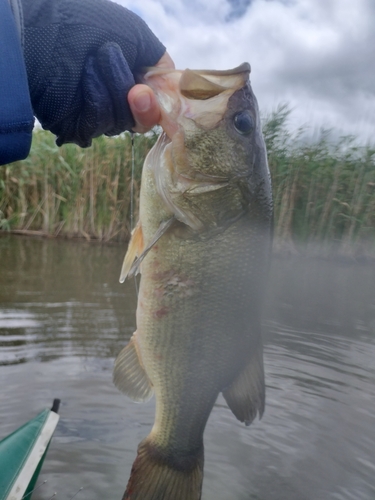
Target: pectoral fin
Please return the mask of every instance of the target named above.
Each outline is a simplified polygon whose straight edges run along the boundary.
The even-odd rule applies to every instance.
[[[261,418],[264,412],[265,400],[265,389],[263,359],[263,351],[262,342],[260,341],[249,362],[231,385],[222,392],[225,399],[228,405],[238,420],[249,426],[259,412],[259,418]]]
[[[132,233],[131,239],[126,253],[121,271],[119,283],[123,283],[129,274],[130,270],[135,259],[143,252],[144,246],[143,234],[142,227],[140,221],[139,221]]]
[[[149,400],[153,394],[153,388],[145,370],[142,365],[138,355],[135,343],[135,333],[128,344],[120,353],[116,359],[113,375],[113,379],[114,383],[119,390],[123,392],[135,401],[142,402]]]
[[[165,233],[172,225],[176,220],[175,216],[171,218],[162,222],[154,235],[146,247],[140,255],[135,260],[130,267],[127,273],[127,277],[131,277],[137,274],[141,263],[151,249],[156,243]]]

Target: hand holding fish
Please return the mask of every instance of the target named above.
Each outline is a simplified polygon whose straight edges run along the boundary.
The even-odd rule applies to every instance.
[[[113,2],[103,0],[21,0],[23,9],[24,54],[33,111],[43,127],[57,135],[57,145],[72,142],[82,147],[90,146],[93,138],[103,134],[116,135],[135,126],[137,131],[145,131],[158,123],[160,116],[159,106],[150,88],[139,84],[144,66],[173,67],[173,63],[164,46],[136,14]],[[130,90],[129,103],[127,97]]]

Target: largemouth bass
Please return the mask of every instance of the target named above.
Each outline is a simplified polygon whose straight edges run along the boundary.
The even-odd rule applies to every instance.
[[[113,379],[117,387],[136,401],[145,401],[155,393],[156,401],[155,422],[149,435],[140,443],[124,498],[134,500],[197,500],[201,498],[203,474],[203,431],[217,396],[221,391],[235,417],[249,425],[257,414],[263,415],[265,397],[260,315],[270,255],[272,224],[272,201],[270,177],[260,123],[257,102],[249,83],[250,66],[246,63],[230,71],[186,71],[151,69],[145,76],[146,83],[154,89],[162,110],[161,124],[164,131],[149,154],[144,165],[140,198],[140,215],[125,258],[120,281],[140,270],[141,276],[136,317],[137,330],[116,360]]]

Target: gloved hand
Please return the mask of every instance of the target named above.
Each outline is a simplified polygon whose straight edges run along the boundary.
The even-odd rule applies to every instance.
[[[155,65],[165,52],[165,48],[139,17],[121,6],[106,0],[22,0],[24,23],[24,51],[32,104],[36,116],[44,128],[57,135],[57,145],[73,142],[83,147],[90,146],[92,138],[102,134],[115,135],[134,126],[134,121],[127,100],[128,92],[138,80],[143,67]]]

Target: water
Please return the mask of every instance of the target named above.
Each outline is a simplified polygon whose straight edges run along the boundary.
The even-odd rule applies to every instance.
[[[247,428],[235,420],[222,398],[217,401],[209,420],[205,434],[205,472],[203,500],[373,500],[375,496],[375,264],[366,263],[314,260],[293,257],[275,260],[272,267],[264,325],[267,402],[264,418]],[[56,397],[62,398],[61,417],[39,480],[48,480],[34,495],[34,500],[48,500],[56,490],[57,498],[69,499],[81,488],[76,500],[120,499],[124,491],[138,443],[150,430],[153,420],[154,402],[135,404],[117,391],[110,380],[114,358],[134,330],[136,301],[133,283],[118,284],[118,279],[124,253],[121,247],[62,241],[25,239],[20,237],[1,236],[0,244],[0,436],[4,436],[35,415]]]

